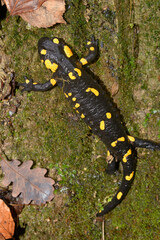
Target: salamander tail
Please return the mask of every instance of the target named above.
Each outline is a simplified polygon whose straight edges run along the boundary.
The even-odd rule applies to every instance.
[[[122,162],[123,168],[123,178],[120,186],[117,192],[110,202],[105,206],[104,205],[104,209],[98,213],[97,214],[96,216],[98,217],[102,216],[106,214],[116,207],[119,203],[120,204],[127,194],[130,189],[135,175],[136,165],[136,156],[135,158],[134,154],[130,153],[131,149],[123,156]]]

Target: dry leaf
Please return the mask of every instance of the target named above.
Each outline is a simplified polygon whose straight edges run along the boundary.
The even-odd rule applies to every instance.
[[[4,202],[1,198],[0,201],[0,232],[1,236],[0,234],[0,239],[8,239],[13,237],[15,228],[15,224],[11,214],[10,209]]]
[[[22,202],[23,200],[21,196],[19,196],[15,198],[12,195],[12,191],[6,188],[4,188],[0,187],[0,199],[3,199],[10,207],[11,205],[13,210],[14,208],[14,216],[13,214],[14,219],[14,221],[17,217],[22,211],[24,207],[24,203],[23,205]],[[1,237],[0,239],[1,240]]]
[[[12,194],[13,197],[16,197],[21,193],[23,200],[23,204],[29,204],[32,200],[36,204],[40,205],[45,203],[48,201],[52,200],[54,196],[53,191],[54,189],[52,185],[56,182],[50,178],[44,177],[47,171],[46,169],[38,168],[30,169],[33,164],[33,161],[27,161],[21,164],[20,161],[16,160],[8,161],[3,159],[0,163],[2,168],[3,172],[5,175],[4,180],[3,178],[2,183],[5,187],[7,186],[11,183],[13,183],[13,187]]]
[[[0,240],[5,240],[4,236],[0,233]]]
[[[33,11],[39,8],[46,0],[4,0],[5,3],[10,13],[10,15],[20,15],[21,13],[30,12],[28,11]]]
[[[65,1],[63,0],[47,0],[42,4],[40,8],[32,12],[28,12],[26,13],[20,14],[21,17],[30,24],[32,25],[40,28],[41,27],[45,28],[50,27],[57,23],[66,23],[62,16],[65,11]]]

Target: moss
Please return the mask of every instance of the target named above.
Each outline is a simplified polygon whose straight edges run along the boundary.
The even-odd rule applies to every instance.
[[[114,98],[121,110],[130,134],[157,140],[159,135],[159,130],[158,71],[159,53],[158,30],[157,24],[159,17],[155,14],[158,3],[153,1],[124,1],[114,0],[114,6],[112,1],[95,1],[84,1],[67,1],[69,7],[65,15],[68,25],[57,25],[49,29],[40,29],[32,28],[28,30],[24,21],[18,17],[9,18],[8,22],[2,21],[2,32],[5,36],[6,51],[11,57],[11,64],[16,74],[16,80],[22,83],[24,74],[38,82],[42,82],[50,78],[50,74],[40,62],[37,52],[37,41],[42,35],[63,37],[72,47],[80,57],[86,54],[85,41],[92,34],[99,39],[100,51],[100,59],[89,68],[101,79],[103,85],[110,89],[115,80],[119,83],[119,92]],[[55,89],[50,92],[42,93],[26,93],[22,94],[18,89],[16,96],[21,102],[18,112],[12,120],[13,128],[1,126],[0,128],[2,139],[6,144],[5,149],[10,159],[15,158],[25,161],[30,159],[34,160],[36,166],[44,167],[49,169],[48,174],[59,182],[59,188],[55,193],[55,199],[51,202],[42,207],[26,206],[20,216],[20,226],[25,228],[25,233],[19,239],[101,239],[101,224],[93,221],[97,212],[114,194],[119,185],[122,176],[109,176],[105,175],[106,161],[106,147],[97,137],[93,136],[88,128],[78,117],[66,101],[60,89]],[[159,180],[158,161],[158,154],[149,151],[141,150],[138,153],[138,163],[136,177],[131,190],[124,201],[112,212],[107,215],[105,224],[106,230],[105,235],[106,239],[144,239],[154,239],[158,236],[159,210],[159,200],[158,184]]]

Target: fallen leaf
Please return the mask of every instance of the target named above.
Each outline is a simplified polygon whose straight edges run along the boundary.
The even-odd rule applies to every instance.
[[[22,211],[24,207],[24,204],[22,204],[23,198],[22,200],[22,196],[19,196],[15,198],[12,195],[12,191],[6,188],[2,188],[1,186],[0,191],[0,199],[2,199],[6,202],[8,202],[6,203],[13,208],[11,209],[15,209],[14,210],[15,215],[13,215],[14,219],[14,221],[17,217]],[[1,240],[1,237],[0,239]]]
[[[0,234],[0,239],[9,239],[13,237],[15,228],[15,224],[11,214],[10,209],[1,198],[0,201],[0,232],[1,236]]]
[[[20,15],[21,13],[30,12],[28,11],[33,11],[39,8],[46,0],[4,0],[5,4],[6,4],[7,8],[12,16],[15,15]]]
[[[5,238],[0,232],[0,240],[5,240]]]
[[[39,28],[41,27],[45,28],[50,27],[57,23],[66,23],[62,16],[65,11],[65,1],[63,0],[47,0],[42,4],[40,8],[32,12],[30,12],[19,14],[23,19],[33,26],[35,26]]]
[[[20,193],[22,196],[23,200],[23,204],[28,204],[32,201],[36,204],[38,205],[46,203],[48,201],[52,200],[54,196],[53,193],[54,188],[52,185],[55,183],[53,179],[45,177],[43,176],[46,174],[47,170],[38,167],[33,169],[30,169],[33,164],[33,161],[27,161],[21,164],[21,162],[17,160],[8,161],[3,159],[0,163],[2,168],[3,172],[5,175],[4,180],[3,178],[2,183],[5,187],[7,186],[11,183],[13,183],[12,192],[12,196],[17,197]]]

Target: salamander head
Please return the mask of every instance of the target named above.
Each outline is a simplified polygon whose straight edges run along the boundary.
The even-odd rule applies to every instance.
[[[61,52],[62,44],[60,44],[60,39],[56,38],[52,39],[47,37],[45,37],[41,38],[38,42],[38,51],[40,55],[41,60],[45,61],[46,60],[48,59],[49,60],[52,62],[54,62],[58,64],[61,60],[61,56],[62,54]]]
[[[38,51],[40,55],[41,60],[43,61],[47,60],[51,61],[51,63],[61,64],[65,58],[70,58],[73,54],[70,48],[64,43],[62,39],[58,38],[53,38],[53,39],[46,37],[42,37],[38,42]]]

